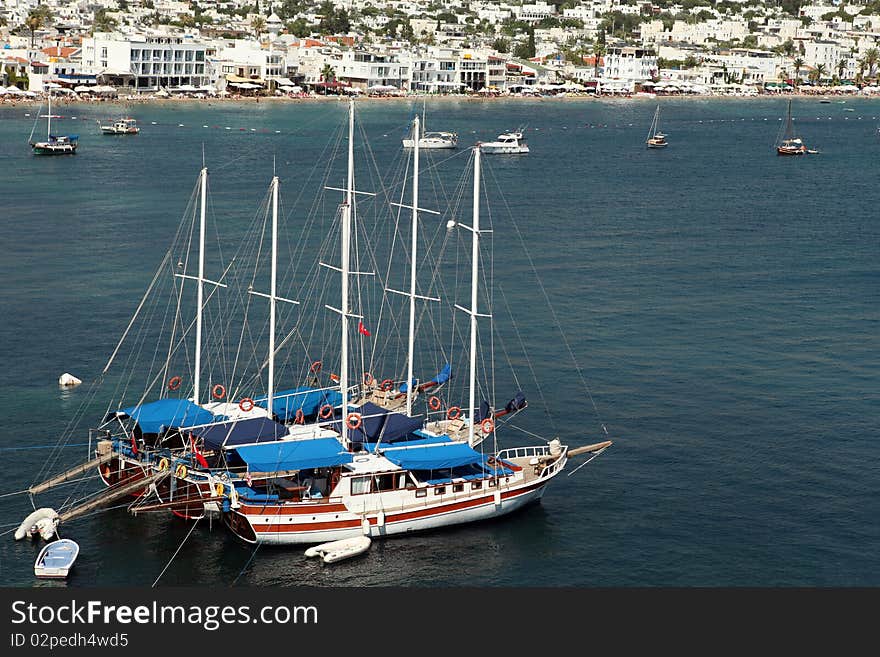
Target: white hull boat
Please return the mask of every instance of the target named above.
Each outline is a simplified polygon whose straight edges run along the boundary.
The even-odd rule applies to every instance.
[[[425,134],[419,139],[419,149],[453,149],[457,147],[458,137],[456,133],[448,132],[430,132]],[[402,141],[404,148],[414,148],[414,140],[410,138]]]
[[[49,543],[42,549],[37,558],[34,567],[35,575],[39,578],[62,579],[67,577],[78,556],[79,546],[76,542],[69,539],[60,539]]]
[[[499,135],[496,141],[486,142],[479,142],[478,145],[482,153],[489,154],[525,154],[529,152],[529,147],[525,141],[522,132],[512,132]]]

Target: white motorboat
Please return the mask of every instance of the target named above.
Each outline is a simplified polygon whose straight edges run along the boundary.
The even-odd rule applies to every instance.
[[[521,131],[503,133],[499,135],[495,141],[487,142],[478,142],[481,152],[488,154],[524,154],[529,152],[529,148]]]
[[[60,539],[49,543],[41,550],[35,562],[34,569],[35,575],[39,578],[66,578],[78,557],[79,546],[75,541],[68,539]]]
[[[339,540],[332,541],[308,548],[304,554],[308,557],[321,557],[325,563],[332,563],[359,555],[367,551],[371,544],[371,539],[365,535],[361,535]]]
[[[116,120],[110,124],[100,125],[99,126],[103,134],[115,135],[132,134],[138,134],[140,129],[136,124],[136,119],[126,117]]]

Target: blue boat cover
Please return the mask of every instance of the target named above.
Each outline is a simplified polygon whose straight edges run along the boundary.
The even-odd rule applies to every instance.
[[[361,415],[363,424],[357,429],[349,429],[343,425],[343,420],[338,420],[329,424],[332,428],[341,433],[344,427],[349,441],[356,443],[374,443],[378,441],[385,443],[394,443],[401,440],[405,440],[408,435],[422,427],[424,420],[420,418],[413,418],[403,414],[392,412],[375,404],[368,402],[360,407],[353,408],[350,412],[355,412]]]
[[[432,379],[428,382],[436,385],[440,385],[448,381],[451,376],[451,365],[447,362],[440,372]],[[408,386],[406,382],[403,382],[399,387],[400,392],[407,392]],[[417,383],[415,379],[411,380],[414,387]]]
[[[277,440],[288,434],[288,428],[279,423],[267,418],[252,418],[217,423],[194,427],[187,430],[192,434],[203,439],[205,448],[217,450],[223,447],[230,447],[242,444],[267,442]]]
[[[337,438],[320,438],[280,441],[239,447],[234,450],[251,472],[273,472],[335,466],[351,462],[354,455],[346,451]]]
[[[181,427],[208,424],[226,419],[226,416],[218,416],[186,399],[168,398],[126,408],[110,413],[106,419],[110,419],[115,416],[122,417],[126,416],[136,421],[142,433],[147,434],[158,434],[172,427]]]
[[[426,446],[406,447],[395,448],[386,450],[383,454],[385,458],[405,469],[412,470],[436,470],[456,467],[471,464],[483,464],[483,455],[476,451],[466,443],[458,442],[451,442],[446,444],[438,444]]]
[[[273,393],[272,412],[274,416],[283,422],[293,420],[298,410],[302,410],[305,417],[315,416],[322,405],[329,404],[334,407],[339,406],[342,400],[339,390],[325,389],[316,389],[309,387],[299,387],[291,389]],[[267,409],[267,396],[253,398],[256,405]]]
[[[447,443],[452,442],[451,438],[445,435],[435,436],[429,436],[421,435],[418,431],[408,435],[406,440],[398,441],[394,443],[383,442],[379,443],[379,449],[383,450],[394,447],[432,445],[440,443]],[[365,443],[363,446],[366,451],[373,451],[377,448],[375,443]]]

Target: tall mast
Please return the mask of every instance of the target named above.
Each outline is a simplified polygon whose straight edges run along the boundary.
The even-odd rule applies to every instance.
[[[415,317],[417,250],[419,184],[419,151],[420,129],[419,119],[416,115],[413,121],[414,161],[412,216],[411,243],[410,294],[409,323],[408,348],[407,395],[406,414],[412,417],[413,385],[413,373]]]
[[[47,120],[48,118],[47,127],[47,141],[51,141],[51,114],[52,116],[51,109],[51,89],[47,95],[48,101],[48,109]]]
[[[342,209],[341,223],[341,318],[342,324],[341,341],[340,386],[343,419],[348,413],[348,399],[347,395],[348,387],[349,354],[348,315],[350,311],[349,304],[350,248],[350,235],[354,197],[354,151],[353,147],[354,135],[354,102],[352,98],[349,104],[348,170],[346,188],[346,199]],[[345,425],[343,422],[344,445],[348,445],[348,437]]]
[[[199,269],[197,285],[197,306],[194,387],[193,402],[198,405],[200,394],[200,379],[202,344],[202,324],[204,293],[205,240],[207,168],[203,166],[200,176],[201,197],[200,212],[199,241]]]
[[[276,319],[276,297],[277,265],[278,199],[279,178],[275,175],[272,180],[272,205],[273,209],[272,222],[272,249],[270,295],[270,321],[268,375],[267,407],[272,417],[274,384],[275,327]]]
[[[474,445],[475,425],[476,366],[478,294],[477,293],[479,254],[479,246],[480,172],[480,160],[481,150],[478,145],[474,150],[473,218],[472,229],[472,266],[471,299],[470,365],[469,380],[469,411],[470,423],[468,437],[469,445]]]

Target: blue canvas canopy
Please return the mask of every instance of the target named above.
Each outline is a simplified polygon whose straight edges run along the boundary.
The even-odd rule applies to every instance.
[[[362,421],[361,426],[357,429],[349,429],[343,425],[343,421],[339,420],[331,423],[332,428],[340,433],[345,429],[349,441],[356,443],[367,443],[379,441],[385,443],[393,443],[405,439],[408,435],[422,427],[423,419],[410,417],[404,414],[392,412],[368,401],[360,407],[355,408],[350,412],[355,412],[361,415]]]
[[[380,442],[378,448],[382,450],[395,447],[429,445],[452,442],[452,440],[448,435],[430,436],[422,434],[419,430],[408,435],[405,440],[400,440],[393,443],[385,442]],[[376,448],[376,443],[364,443],[363,448],[367,451],[374,451]]]
[[[440,385],[448,381],[451,376],[451,365],[447,362],[440,372],[432,379],[427,383],[425,387],[429,387],[435,385]],[[409,387],[407,382],[403,382],[399,388],[400,392],[407,392]],[[411,382],[414,387],[418,383],[414,378]]]
[[[338,390],[324,389],[317,389],[310,387],[300,387],[292,389],[280,391],[273,393],[272,414],[281,421],[288,421],[294,419],[298,410],[302,410],[304,417],[315,416],[322,405],[329,404],[334,407],[341,405],[341,394]],[[253,398],[256,405],[267,409],[267,396]]]
[[[466,443],[457,442],[453,443],[443,443],[425,446],[403,447],[388,449],[382,454],[385,458],[405,469],[412,470],[436,470],[483,463],[483,455],[476,451]]]
[[[274,472],[336,466],[351,462],[353,455],[345,450],[337,438],[319,438],[317,439],[308,439],[281,441],[239,447],[234,450],[251,472]]]
[[[193,436],[203,439],[205,448],[217,450],[223,447],[230,447],[243,444],[267,442],[277,440],[288,434],[288,428],[279,423],[267,418],[253,418],[217,423],[194,427],[188,430]]]
[[[155,401],[122,409],[108,414],[107,420],[116,417],[122,418],[129,417],[135,421],[143,434],[158,434],[170,428],[209,424],[217,421],[226,419],[225,416],[218,416],[186,399],[173,399],[169,398]]]

